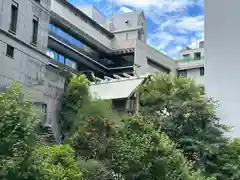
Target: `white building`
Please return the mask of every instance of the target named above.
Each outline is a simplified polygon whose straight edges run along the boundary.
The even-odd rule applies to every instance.
[[[204,41],[200,42],[197,48],[191,48],[187,47],[183,49],[180,53],[180,60],[178,60],[178,70],[177,68],[179,75],[180,75],[189,77],[193,79],[198,83],[203,85],[205,84],[204,81]]]
[[[220,106],[217,112],[223,123],[229,124],[235,126],[234,131],[229,135],[235,137],[240,135],[240,125],[239,114],[240,98],[239,94],[240,90],[240,68],[240,52],[239,48],[240,40],[240,19],[239,21],[240,13],[240,0],[205,0],[205,62],[206,76],[205,80],[206,84],[206,90],[209,95],[214,97],[220,102]]]

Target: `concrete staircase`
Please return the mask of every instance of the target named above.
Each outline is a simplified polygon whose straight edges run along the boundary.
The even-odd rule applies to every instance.
[[[42,143],[45,145],[53,144],[57,144],[57,142],[54,134],[51,127],[50,126],[46,126],[42,125],[41,127],[40,125],[40,130],[39,134],[41,142]]]

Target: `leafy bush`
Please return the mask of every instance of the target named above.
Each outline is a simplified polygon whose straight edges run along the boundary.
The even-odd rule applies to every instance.
[[[88,84],[89,83],[87,79],[86,79],[84,75],[80,75],[80,76],[73,77],[70,81],[62,98],[60,116],[59,115],[60,120],[61,130],[65,137],[67,137],[73,135],[73,134],[76,129],[75,120],[79,110],[83,104],[83,103],[88,101],[89,97]]]
[[[28,164],[28,158],[32,151],[36,143],[37,138],[36,134],[36,130],[39,123],[39,119],[36,115],[36,113],[29,101],[23,101],[21,92],[21,88],[18,83],[13,83],[11,88],[7,88],[5,92],[0,92],[0,143],[0,179],[20,179],[20,177],[24,176],[24,170]]]
[[[31,159],[32,164],[29,166],[28,170],[31,174],[30,178],[33,178],[41,180],[53,180],[57,179],[62,180],[79,180],[83,179],[83,175],[79,168],[77,164],[77,162],[74,157],[75,154],[71,147],[67,145],[62,145],[58,146],[55,145],[51,146],[38,146],[33,153]]]

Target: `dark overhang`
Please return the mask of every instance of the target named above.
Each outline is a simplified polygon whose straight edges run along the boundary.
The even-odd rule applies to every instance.
[[[51,23],[57,26],[74,37],[82,42],[88,46],[89,46],[101,52],[103,52],[112,53],[112,49],[108,48],[110,47],[105,46],[101,43],[99,42],[88,34],[84,32],[76,26],[70,22],[66,20],[57,14],[53,12],[51,12],[51,16],[50,23]]]
[[[93,70],[103,74],[107,74],[107,70],[106,67],[97,62],[83,54],[64,43],[50,36],[49,35],[48,42],[48,46],[54,50],[58,52],[60,52],[70,58],[78,62],[78,63],[86,65],[88,67]]]
[[[136,48],[124,48],[126,49],[122,49],[114,50],[112,54],[115,55],[119,55],[130,54],[134,53],[135,49]]]

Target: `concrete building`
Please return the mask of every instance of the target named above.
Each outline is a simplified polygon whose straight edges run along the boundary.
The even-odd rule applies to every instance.
[[[59,98],[64,90],[66,73],[83,73],[91,80],[119,77],[123,77],[125,72],[129,75],[141,75],[159,71],[175,74],[178,65],[175,61],[149,46],[146,44],[146,21],[143,12],[136,12],[117,14],[108,19],[101,14],[97,9],[92,6],[82,8],[78,8],[69,3],[65,0],[0,0],[0,56],[1,60],[0,71],[0,90],[12,84],[10,83],[14,80],[22,84],[25,97],[31,92],[31,99],[40,110],[43,115],[43,125],[47,127],[47,131],[51,131],[59,143],[60,132],[57,119]]]
[[[234,131],[229,136],[236,137],[240,135],[240,122],[238,119],[239,115],[240,95],[239,97],[240,87],[239,83],[240,71],[239,72],[240,63],[239,59],[240,55],[239,46],[240,38],[239,34],[240,30],[240,24],[239,17],[240,13],[239,9],[240,5],[240,0],[233,0],[229,1],[223,0],[206,0],[205,3],[205,52],[206,86],[206,90],[209,96],[212,96],[219,100],[220,106],[217,112],[223,123],[229,124],[235,126]]]
[[[180,53],[180,59],[176,62],[178,62],[178,68],[177,68],[179,76],[180,75],[185,76],[193,79],[198,83],[202,85],[206,84],[205,83],[205,78],[204,57],[204,41],[203,41],[199,43],[197,48],[191,48],[187,47],[183,49]]]
[[[51,59],[46,54],[48,43],[48,26],[50,18],[50,1],[46,0],[40,2],[31,0],[1,0],[0,5],[0,57],[1,61],[0,70],[0,86],[3,87],[9,86],[13,80],[17,81],[22,84],[22,89],[23,93],[27,98],[27,94],[31,92],[31,99],[41,110],[45,114],[43,122],[46,125],[50,125],[57,138],[59,135],[59,131],[56,114],[57,110],[58,97],[60,96],[63,90],[65,80],[59,73],[60,71],[51,66]]]

